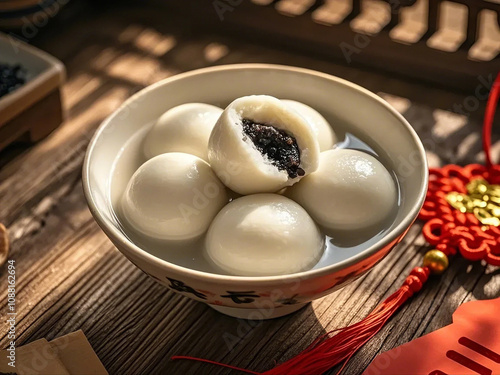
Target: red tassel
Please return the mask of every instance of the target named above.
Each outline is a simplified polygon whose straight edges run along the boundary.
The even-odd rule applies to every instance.
[[[340,373],[351,357],[366,343],[379,332],[392,315],[415,293],[419,291],[427,280],[430,272],[427,267],[415,267],[400,288],[390,296],[361,321],[353,325],[326,333],[313,342],[310,346],[297,356],[263,373],[259,373],[199,358],[183,356],[175,356],[171,359],[187,359],[211,363],[254,375],[290,375],[321,374],[341,363],[345,363],[339,371]]]

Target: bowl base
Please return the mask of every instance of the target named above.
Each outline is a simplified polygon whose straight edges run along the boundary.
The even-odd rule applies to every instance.
[[[219,312],[226,315],[237,318],[251,320],[266,320],[281,317],[295,312],[299,310],[309,303],[304,303],[302,304],[297,304],[284,306],[275,308],[271,311],[267,309],[257,309],[237,308],[221,306],[213,305],[209,305],[210,307]]]

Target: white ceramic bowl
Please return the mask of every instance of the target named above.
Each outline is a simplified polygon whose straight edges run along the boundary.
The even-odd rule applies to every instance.
[[[185,73],[166,79],[146,88],[129,99],[102,123],[89,145],[83,168],[83,186],[88,205],[97,223],[120,251],[133,263],[157,281],[186,296],[209,304],[217,310],[232,316],[253,319],[265,319],[284,315],[297,310],[306,303],[330,293],[364,274],[386,255],[403,237],[415,219],[423,203],[427,187],[427,167],[424,149],[416,134],[406,120],[382,99],[362,87],[330,75],[299,68],[262,64],[242,64],[208,68]],[[330,122],[344,126],[351,133],[367,142],[379,153],[385,155],[385,164],[396,173],[400,186],[400,206],[393,223],[383,236],[370,244],[363,251],[354,251],[318,268],[294,274],[268,277],[239,277],[203,272],[173,264],[152,255],[129,240],[120,227],[111,208],[110,185],[113,164],[120,150],[131,136],[144,126],[149,124],[170,108],[188,102],[203,102],[223,107],[236,98],[252,94],[263,94],[299,101],[312,106],[325,116]]]

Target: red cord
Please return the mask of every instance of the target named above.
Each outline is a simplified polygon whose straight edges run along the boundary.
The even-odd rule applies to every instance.
[[[485,154],[486,164],[487,168],[491,168],[493,165],[491,158],[491,135],[493,122],[496,109],[500,95],[500,72],[496,78],[491,88],[486,108],[483,125],[483,147]]]
[[[260,373],[255,372],[248,370],[225,364],[205,359],[187,356],[173,356],[172,355],[171,360],[176,360],[181,359],[192,360],[200,362],[203,362],[220,366],[228,368],[234,370],[251,374],[256,375],[260,375]]]

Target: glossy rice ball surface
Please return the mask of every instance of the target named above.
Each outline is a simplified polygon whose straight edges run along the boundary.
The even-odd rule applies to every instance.
[[[144,163],[133,175],[124,193],[121,206],[122,214],[129,225],[139,232],[151,238],[163,240],[182,240],[191,239],[201,235],[207,230],[213,219],[224,205],[229,201],[225,187],[215,175],[209,165],[203,160],[193,155],[182,153],[167,153],[156,156]]]
[[[156,122],[145,139],[144,144],[144,154],[148,159],[161,154],[169,152],[181,152],[194,155],[208,162],[208,141],[213,128],[222,112],[221,108],[212,105],[201,103],[187,103],[172,108],[163,114]]]
[[[321,153],[319,166],[318,170],[303,179],[299,183],[288,189],[286,194],[303,206],[314,219],[322,226],[328,229],[353,231],[382,226],[384,221],[396,207],[398,196],[394,180],[383,164],[374,157],[362,151],[347,149],[334,149]]]
[[[221,270],[232,275],[245,276],[266,276],[290,274],[310,269],[317,263],[324,250],[324,236],[307,212],[297,203],[285,197],[275,194],[257,194],[239,198],[226,205],[215,218],[207,234],[205,245],[207,257]]]

